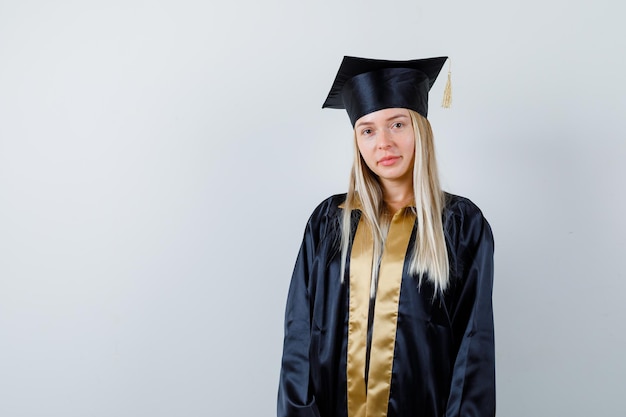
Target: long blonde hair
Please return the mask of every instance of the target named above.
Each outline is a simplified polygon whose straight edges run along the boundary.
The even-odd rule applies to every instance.
[[[417,230],[416,241],[410,262],[410,273],[419,278],[419,285],[425,275],[433,285],[436,294],[447,290],[449,279],[449,263],[443,228],[442,214],[445,202],[444,194],[440,186],[435,153],[432,129],[427,119],[414,111],[409,111],[415,138],[415,154],[413,170],[414,211],[417,219]],[[342,268],[342,282],[345,269],[351,232],[351,211],[356,207],[361,207],[364,218],[371,228],[374,242],[374,263],[372,267],[371,296],[375,294],[377,285],[379,264],[383,250],[390,219],[386,214],[382,188],[375,174],[368,168],[359,152],[355,132],[354,143],[354,160],[349,182],[347,197],[343,207],[341,252]]]

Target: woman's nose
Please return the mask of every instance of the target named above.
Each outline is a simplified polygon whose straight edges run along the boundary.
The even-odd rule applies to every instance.
[[[391,145],[391,139],[390,141],[389,133],[383,130],[379,133],[378,138],[378,142],[377,144],[379,149],[385,149],[390,147]]]

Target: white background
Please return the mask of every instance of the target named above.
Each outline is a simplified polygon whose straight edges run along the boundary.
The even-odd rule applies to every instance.
[[[55,1],[1,0],[0,5],[0,416],[274,416],[282,341],[283,311],[289,279],[305,223],[314,206],[328,195],[345,191],[351,156],[351,126],[344,111],[320,110],[343,55],[401,60],[444,55],[453,57],[453,109],[439,108],[445,77],[432,89],[430,112],[445,189],[472,198],[490,220],[496,237],[496,282],[494,293],[497,340],[498,415],[510,417],[624,415],[626,254],[626,125],[626,32],[623,28],[624,5],[617,1],[337,1]]]

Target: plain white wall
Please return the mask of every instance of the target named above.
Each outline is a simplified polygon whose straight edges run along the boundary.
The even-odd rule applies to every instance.
[[[344,192],[351,156],[351,127],[344,111],[320,110],[343,54],[397,60],[449,54],[453,59],[453,109],[439,109],[444,82],[438,81],[431,92],[431,116],[446,190],[472,198],[483,210],[495,231],[497,274],[494,292],[497,333],[498,413],[503,416],[623,416],[624,335],[626,230],[625,213],[626,110],[624,5],[615,1],[315,1],[52,1],[0,1],[0,416],[273,416],[282,343],[283,310],[290,275],[306,219],[317,203],[330,194]]]

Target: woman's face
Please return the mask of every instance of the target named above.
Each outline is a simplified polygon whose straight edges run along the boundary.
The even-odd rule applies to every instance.
[[[378,176],[383,185],[394,183],[402,183],[411,184],[413,171],[415,147],[415,138],[410,116],[407,109],[399,108],[389,108],[370,113],[357,120],[355,127],[357,145],[361,155],[369,168]]]

